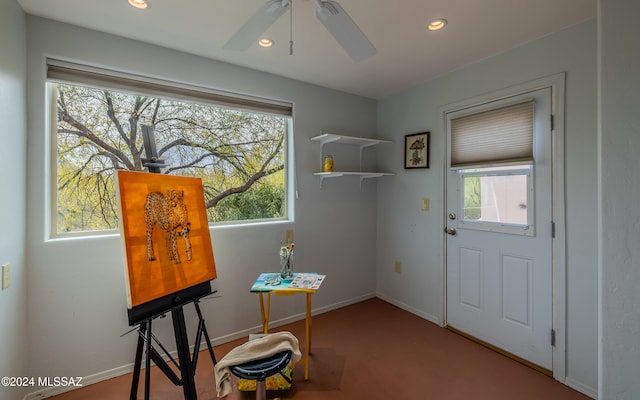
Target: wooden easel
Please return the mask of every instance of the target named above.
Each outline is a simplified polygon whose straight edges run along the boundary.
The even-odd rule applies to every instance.
[[[130,400],[136,400],[137,398],[143,351],[145,355],[145,382],[144,399],[149,400],[150,392],[150,374],[151,360],[177,386],[183,386],[184,400],[197,400],[197,394],[195,386],[195,373],[202,336],[203,334],[213,363],[217,364],[213,349],[199,305],[201,299],[214,293],[211,289],[210,282],[205,282],[170,295],[151,301],[128,310],[129,326],[137,326],[138,338],[130,396]],[[163,317],[171,313],[178,356],[178,363],[169,355],[166,349],[152,333],[152,323],[154,319]],[[160,173],[160,169],[165,167],[164,161],[158,158],[152,127],[148,126],[142,126],[144,145],[147,158],[143,160],[143,165],[148,168],[150,173]],[[193,302],[199,321],[194,345],[193,358],[190,354],[183,307]],[[174,370],[162,357],[155,347],[155,342],[179,371],[179,377]]]
[[[178,363],[173,359],[159,340],[152,334],[152,323],[155,318],[164,317],[165,313],[155,315],[144,319],[138,323],[138,338],[130,396],[130,400],[136,400],[142,363],[142,355],[145,354],[145,381],[144,400],[150,400],[150,369],[152,360],[162,372],[177,386],[183,386],[184,400],[198,400],[194,380],[202,336],[204,336],[213,364],[217,363],[212,346],[199,305],[201,297],[192,300],[188,299],[170,310],[172,318],[178,356]],[[193,358],[190,354],[183,307],[192,302],[197,312],[199,321],[194,344]],[[202,291],[207,289],[201,284],[185,290],[199,296],[198,291],[208,295],[214,293],[210,290],[210,285],[207,281],[208,293]],[[179,377],[172,368],[162,357],[155,347],[154,342],[161,349],[171,362],[180,372]],[[135,318],[135,313],[130,313],[128,318]],[[180,302],[180,298],[177,294],[173,299]]]

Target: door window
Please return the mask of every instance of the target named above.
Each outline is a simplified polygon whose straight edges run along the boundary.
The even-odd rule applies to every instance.
[[[456,220],[457,228],[461,228],[533,236],[534,189],[532,176],[536,160],[534,156],[535,143],[534,138],[534,120],[536,102],[528,94],[464,109],[447,114],[450,140],[449,168],[457,175],[459,197]]]
[[[533,167],[529,165],[507,166],[458,170],[459,180],[460,205],[458,227],[462,228],[528,235],[533,235],[533,180],[531,176]]]

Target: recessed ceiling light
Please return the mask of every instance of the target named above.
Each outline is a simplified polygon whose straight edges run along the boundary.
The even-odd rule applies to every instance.
[[[148,1],[144,0],[128,0],[128,3],[132,6],[136,8],[143,9],[145,9],[149,7],[149,5]]]
[[[435,31],[440,30],[445,27],[446,23],[447,25],[447,20],[443,18],[439,18],[432,20],[428,25],[428,29],[431,31]]]
[[[266,48],[270,47],[274,44],[273,40],[272,40],[268,38],[263,38],[259,40],[258,43],[261,47],[265,47]]]

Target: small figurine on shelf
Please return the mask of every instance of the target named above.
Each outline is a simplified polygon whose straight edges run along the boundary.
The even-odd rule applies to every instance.
[[[280,275],[282,279],[291,278],[293,275],[293,251],[295,244],[292,242],[285,245],[281,244],[280,251]]]

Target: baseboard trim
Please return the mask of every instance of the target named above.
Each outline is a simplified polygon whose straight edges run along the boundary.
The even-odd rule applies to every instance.
[[[87,376],[82,378],[82,385],[86,386],[127,374],[132,372],[134,368],[134,363],[125,365],[101,372]],[[312,311],[312,315],[317,315],[331,311],[376,297],[375,293],[371,292],[360,296],[314,309]],[[252,333],[261,332],[263,325],[258,325],[226,335],[211,339],[212,346],[216,346],[249,336]],[[29,393],[22,400],[40,400],[74,390],[80,387],[51,387]],[[277,327],[305,319],[306,313],[299,313],[286,318],[270,321],[269,326],[273,328]],[[207,349],[206,341],[202,341],[200,345],[200,350],[202,351]],[[177,351],[173,351],[169,353],[172,358],[177,359]],[[190,345],[190,351],[192,352],[196,345]],[[163,354],[163,357],[167,362],[170,358]],[[142,367],[144,369],[144,359]]]
[[[126,365],[91,375],[82,378],[81,385],[86,386],[117,377],[129,373],[133,371],[133,363]],[[51,387],[27,394],[22,400],[38,400],[43,399],[81,388],[80,387],[70,386],[65,387],[61,386],[57,387]]]
[[[569,387],[593,399],[597,399],[598,393],[597,389],[591,387],[573,379],[566,376],[564,384]]]
[[[376,297],[375,293],[369,293],[364,295],[322,307],[312,309],[312,315],[318,315],[367,300]],[[276,320],[269,320],[269,328],[277,327],[298,321],[306,319],[306,313],[302,313],[296,314],[289,317]],[[255,333],[255,329],[261,330],[262,326],[261,325],[251,329],[254,329],[249,333]],[[231,340],[221,341],[220,344],[228,342]],[[248,336],[247,332],[246,336]]]
[[[376,293],[376,297],[382,300],[398,307],[404,310],[416,315],[433,323],[442,327],[443,325],[438,317],[420,310],[409,305],[392,298],[380,293]]]

